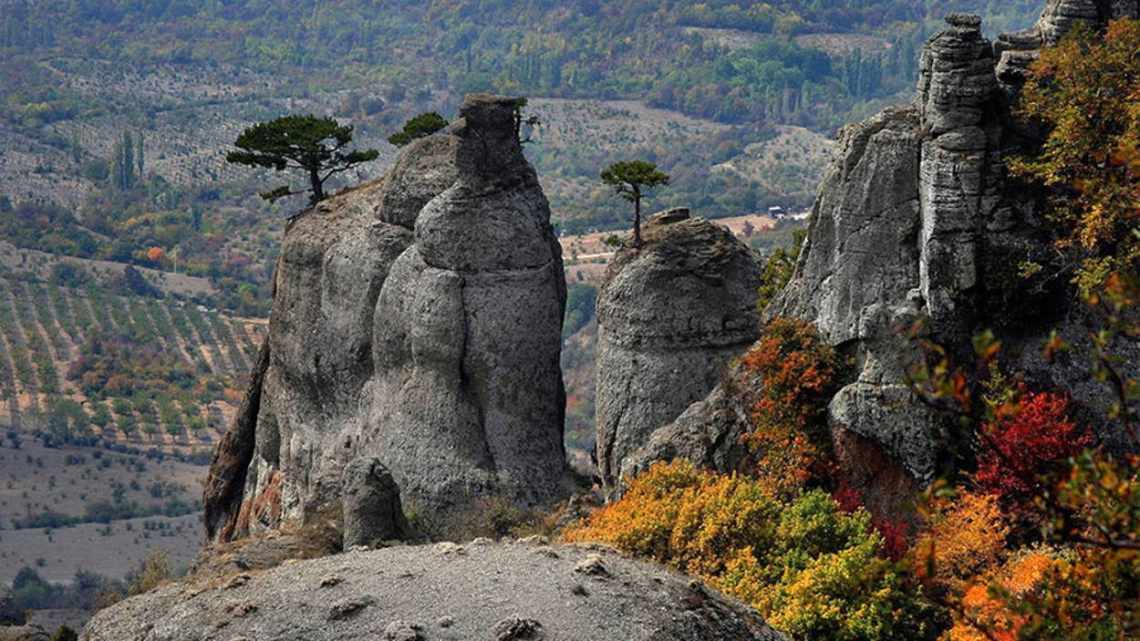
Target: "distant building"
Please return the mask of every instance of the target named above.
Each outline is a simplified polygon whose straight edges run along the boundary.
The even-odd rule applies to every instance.
[[[768,208],[768,216],[773,219],[778,220],[784,218],[786,213],[783,207],[777,206],[773,206]]]

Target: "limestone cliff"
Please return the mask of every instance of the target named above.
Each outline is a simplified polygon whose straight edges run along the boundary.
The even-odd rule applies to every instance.
[[[826,338],[854,361],[855,373],[830,404],[829,412],[839,457],[851,474],[873,484],[903,485],[929,480],[946,463],[946,419],[913,397],[905,376],[916,351],[909,334],[912,327],[950,348],[962,363],[970,361],[970,336],[982,328],[994,328],[1002,339],[1011,368],[1025,372],[1033,385],[1069,389],[1094,423],[1103,424],[1109,393],[1092,379],[1079,348],[1086,345],[1087,328],[1071,294],[1057,283],[1027,282],[1016,273],[1023,260],[1051,261],[1042,219],[1043,192],[1015,182],[1005,171],[1005,159],[1032,146],[1034,133],[1010,116],[1027,67],[1043,46],[1054,43],[1079,22],[1101,27],[1111,18],[1140,16],[1138,0],[1050,0],[1035,29],[987,41],[976,16],[949,15],[947,29],[931,38],[923,52],[917,95],[912,105],[891,108],[840,133],[836,154],[822,184],[793,278],[764,316],[792,316],[813,321]],[[740,458],[732,446],[749,427],[747,386],[763,383],[740,380],[743,373],[734,369],[714,392],[652,435],[640,450],[627,456],[630,467],[640,470],[655,460],[684,456],[711,468],[730,470]],[[1066,362],[1044,363],[1040,346],[1057,326],[1079,349]],[[1140,365],[1140,353],[1125,360]]]
[[[726,229],[700,218],[690,218],[685,210],[653,216],[645,227],[645,246],[620,250],[611,264],[598,298],[599,341],[596,368],[597,448],[600,472],[607,489],[612,490],[623,476],[633,470],[624,459],[646,443],[651,433],[683,412],[690,404],[705,397],[717,385],[728,362],[758,338],[759,321],[756,306],[759,267],[751,252]]]
[[[269,336],[242,410],[217,452],[206,487],[206,524],[210,537],[224,540],[337,509],[343,468],[356,457],[374,456],[391,471],[408,505],[425,515],[493,493],[531,504],[558,497],[565,465],[561,442],[564,396],[558,363],[561,313],[565,298],[561,260],[549,222],[549,207],[514,134],[512,102],[504,97],[469,96],[452,128],[409,145],[385,178],[329,199],[296,219],[287,229],[277,270]]]

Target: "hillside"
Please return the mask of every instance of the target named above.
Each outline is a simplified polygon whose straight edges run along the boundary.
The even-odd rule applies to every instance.
[[[51,284],[0,279],[0,398],[0,422],[19,432],[47,434],[57,442],[107,440],[141,448],[178,446],[184,448],[213,443],[233,415],[235,394],[231,391],[252,367],[250,361],[265,327],[263,323],[233,319],[192,305],[112,294],[99,289],[79,290]]]

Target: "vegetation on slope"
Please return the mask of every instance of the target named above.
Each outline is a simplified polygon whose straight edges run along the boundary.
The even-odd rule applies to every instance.
[[[821,417],[835,371],[832,359],[811,327],[778,318],[741,365],[762,379],[762,397],[753,409],[753,433],[747,437],[757,457],[744,475],[697,472],[687,463],[659,464],[633,481],[628,493],[567,534],[571,540],[600,540],[699,575],[756,606],[774,625],[798,640],[922,638],[950,641],[1080,641],[1133,639],[1140,630],[1140,383],[1127,377],[1116,348],[1140,335],[1140,274],[1135,257],[1135,232],[1140,181],[1135,102],[1140,90],[1140,22],[1124,20],[1111,25],[1104,37],[1078,32],[1036,62],[1022,110],[1047,128],[1043,152],[1017,162],[1020,173],[1050,188],[1051,225],[1074,296],[1083,300],[1098,326],[1092,337],[1092,371],[1114,403],[1106,426],[1081,423],[1065,390],[1036,389],[1009,367],[993,334],[981,333],[973,341],[978,362],[967,368],[952,363],[945,350],[926,344],[925,360],[911,372],[915,392],[931,405],[952,413],[959,428],[953,436],[967,456],[962,468],[913,499],[919,510],[876,522],[863,508],[864,496],[846,484],[828,450]],[[1059,358],[1069,347],[1057,337],[1042,346],[1045,359]]]

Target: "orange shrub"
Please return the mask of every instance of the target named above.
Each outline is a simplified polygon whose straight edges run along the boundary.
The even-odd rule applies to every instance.
[[[961,590],[966,582],[995,568],[1002,559],[1009,528],[1002,514],[997,497],[983,494],[963,493],[952,503],[942,506],[933,514],[931,526],[920,538],[915,548],[919,557],[916,566],[928,581],[941,590]]]
[[[742,360],[743,369],[761,379],[758,386],[760,397],[753,409],[754,430],[745,440],[758,455],[757,473],[773,485],[775,492],[789,497],[813,476],[825,476],[824,460],[828,442],[826,431],[826,406],[834,390],[839,360],[834,350],[818,333],[814,325],[797,319],[777,318],[768,324],[760,341]]]

